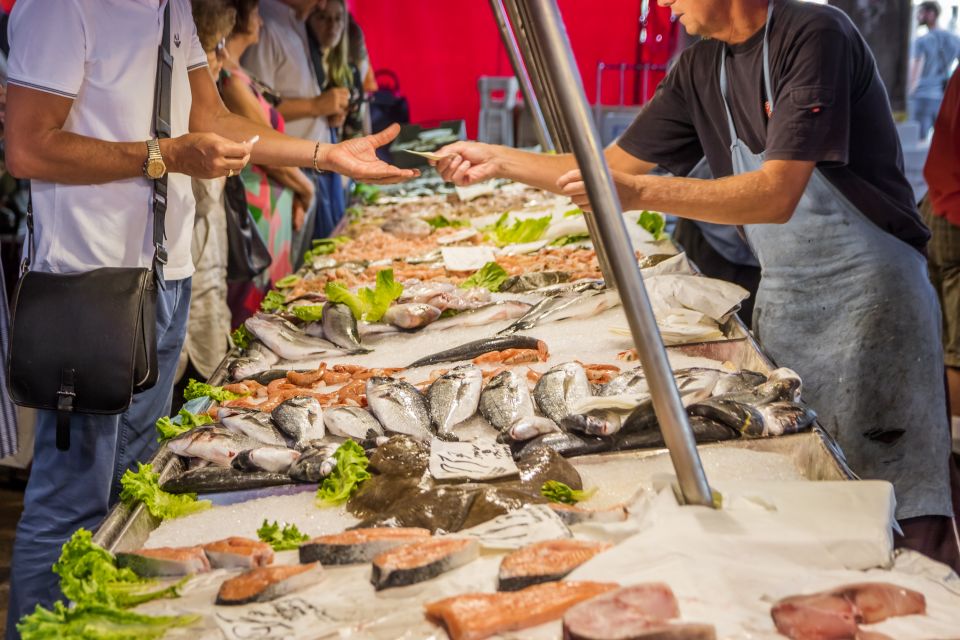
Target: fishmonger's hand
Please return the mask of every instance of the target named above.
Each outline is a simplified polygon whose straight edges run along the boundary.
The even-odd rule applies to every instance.
[[[497,154],[498,146],[475,142],[458,142],[446,146],[436,151],[437,155],[444,156],[442,160],[431,162],[437,169],[443,179],[458,186],[466,186],[481,182],[497,177],[500,167],[499,159]]]

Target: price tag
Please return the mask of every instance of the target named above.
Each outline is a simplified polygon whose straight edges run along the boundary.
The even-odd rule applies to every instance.
[[[495,260],[495,255],[492,247],[442,247],[441,252],[445,268],[450,271],[464,272],[469,271],[471,272],[479,269],[487,263]]]
[[[514,475],[519,473],[508,446],[489,442],[448,442],[437,439],[432,439],[429,466],[431,475],[438,480],[453,479],[487,480]]]
[[[476,538],[484,548],[495,549],[517,549],[532,543],[563,538],[572,538],[572,533],[555,512],[547,505],[528,505],[521,509],[510,512],[475,527],[460,531],[456,535]]]

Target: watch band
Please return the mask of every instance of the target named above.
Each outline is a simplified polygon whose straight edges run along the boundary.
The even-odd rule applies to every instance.
[[[158,161],[162,161],[162,157],[158,139],[154,138],[146,141],[146,143],[148,154],[143,165],[143,172],[144,176],[153,179],[148,172],[148,168],[152,162]]]

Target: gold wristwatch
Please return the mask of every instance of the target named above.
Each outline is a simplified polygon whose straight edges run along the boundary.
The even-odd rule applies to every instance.
[[[154,180],[161,178],[166,174],[167,169],[160,152],[160,147],[157,139],[151,139],[146,142],[148,154],[143,166],[143,174],[148,178]]]

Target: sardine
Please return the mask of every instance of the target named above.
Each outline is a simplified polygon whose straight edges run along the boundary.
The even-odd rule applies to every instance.
[[[370,352],[361,343],[356,319],[347,305],[328,302],[323,305],[322,318],[322,324],[323,334],[326,339],[341,348],[357,354]]]
[[[518,318],[524,315],[531,307],[530,303],[509,300],[497,302],[459,313],[451,317],[440,319],[425,327],[423,331],[434,331],[446,329],[483,326],[506,320]]]
[[[568,362],[554,367],[540,377],[534,389],[533,396],[542,414],[551,419],[558,424],[571,412],[571,407],[591,395],[591,387],[583,366],[575,362]]]
[[[406,368],[412,368],[437,364],[447,362],[453,362],[471,359],[490,352],[516,348],[521,349],[539,349],[545,346],[540,340],[532,337],[516,335],[508,335],[474,341],[451,348],[420,359],[411,364]]]
[[[319,482],[330,474],[336,466],[336,461],[333,456],[339,446],[339,444],[315,442],[302,451],[300,456],[290,467],[288,471],[289,477],[300,482]]]
[[[237,381],[247,379],[259,374],[270,369],[275,363],[279,361],[279,357],[259,342],[254,342],[246,351],[242,357],[238,358],[230,364],[229,371],[232,380]]]
[[[477,412],[483,383],[482,371],[476,366],[471,364],[458,366],[445,374],[432,383],[427,392],[431,419],[439,434],[450,434],[454,426],[473,416]]]
[[[402,329],[416,329],[427,325],[438,319],[443,310],[426,303],[408,303],[391,306],[384,315],[384,321]]]
[[[389,377],[372,377],[367,381],[366,390],[367,401],[372,412],[387,431],[407,435],[423,441],[431,439],[430,416],[427,401],[415,387],[407,382]]]
[[[261,442],[218,426],[204,426],[195,428],[169,441],[167,446],[174,454],[189,458],[201,458],[223,467],[229,467],[233,458],[242,451],[260,446]]]
[[[283,447],[260,447],[240,452],[232,461],[231,466],[235,469],[243,471],[263,471],[273,473],[286,473],[290,468],[301,456],[300,452]]]
[[[373,415],[368,411],[360,407],[343,406],[328,409],[324,411],[324,423],[326,428],[332,435],[362,441],[384,435],[384,429]]]
[[[570,273],[559,271],[544,271],[542,272],[533,272],[511,277],[504,281],[499,288],[499,292],[517,293],[521,293],[549,286],[565,283],[570,280]]]
[[[534,406],[526,380],[511,370],[507,370],[493,377],[481,393],[479,404],[480,413],[493,427],[502,432],[508,429],[519,420],[534,415]]]
[[[325,434],[323,412],[322,407],[316,398],[303,396],[287,399],[272,410],[271,415],[274,424],[284,433],[293,439],[295,448],[302,449],[312,441],[322,439]]]
[[[241,410],[230,408],[221,408],[218,412],[218,418],[223,426],[233,432],[249,437],[264,445],[286,447],[287,443],[282,433],[277,430],[269,415],[258,411]]]
[[[289,360],[302,360],[323,355],[341,355],[348,352],[328,341],[307,335],[291,323],[281,318],[267,314],[260,313],[247,319],[244,323],[248,330],[252,333],[270,349],[280,357]]]

